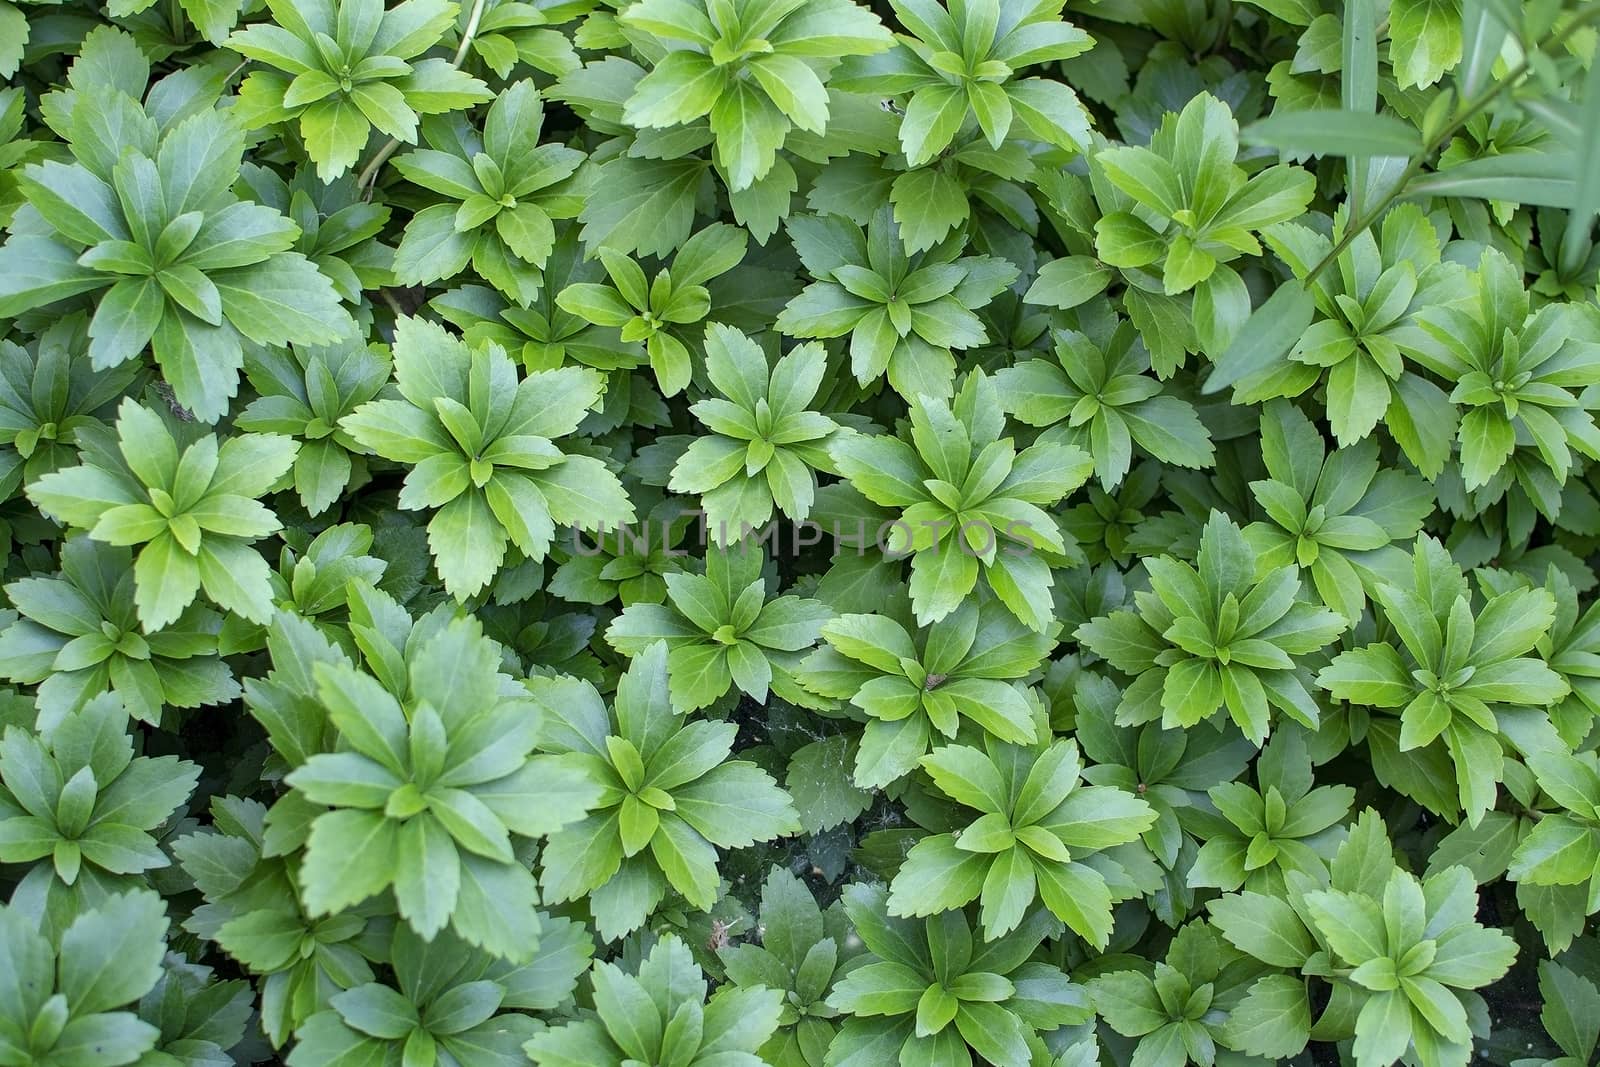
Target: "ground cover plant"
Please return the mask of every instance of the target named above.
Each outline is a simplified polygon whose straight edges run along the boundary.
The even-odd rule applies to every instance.
[[[1600,463],[1600,2],[1565,0],[0,0],[0,1067],[1087,1067],[1556,1066],[1600,1059]]]

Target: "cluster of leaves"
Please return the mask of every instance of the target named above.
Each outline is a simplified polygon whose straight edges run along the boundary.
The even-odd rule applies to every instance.
[[[0,0],[0,886],[0,1063],[8,1067],[759,1067],[1244,1067],[1269,1061],[1441,1067],[1592,1064],[1600,1039],[1600,603],[1600,5],[1591,0],[445,0]]]

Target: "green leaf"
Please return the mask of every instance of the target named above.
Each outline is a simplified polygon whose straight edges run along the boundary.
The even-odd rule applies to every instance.
[[[1581,98],[1579,152],[1574,171],[1576,177],[1570,215],[1561,248],[1561,261],[1564,266],[1576,263],[1590,245],[1587,236],[1600,209],[1600,177],[1595,176],[1600,167],[1600,151],[1595,142],[1600,133],[1600,78],[1591,67],[1584,81]]]
[[[160,976],[160,965],[165,949],[164,936],[168,926],[165,903],[153,892],[135,890],[107,898],[95,909],[83,913],[68,926],[60,942],[58,987],[76,1014],[85,1015],[108,1011],[129,1004],[145,994]]]
[[[625,108],[624,117],[631,125],[647,127],[668,126],[691,121],[708,114],[725,89],[726,72],[712,64],[704,54],[686,50],[672,51],[639,81]]]
[[[1085,864],[1072,862],[1064,864],[1036,864],[1040,900],[1072,930],[1091,944],[1102,949],[1109,943],[1112,927],[1111,900],[1109,889],[1103,875]]]
[[[379,983],[369,983],[338,993],[329,1001],[348,1025],[364,1034],[394,1040],[405,1038],[419,1022],[415,1006],[401,994]]]
[[[1307,894],[1306,902],[1319,931],[1336,953],[1352,966],[1357,966],[1370,960],[1384,956],[1386,940],[1381,916],[1375,903],[1367,898],[1330,890]]]
[[[153,629],[158,629],[176,620],[197,594],[201,581],[200,569],[196,559],[185,551],[170,534],[162,534],[141,549],[135,564],[135,602],[141,623]]]
[[[1202,391],[1209,395],[1269,369],[1284,359],[1309,326],[1315,314],[1315,301],[1311,292],[1298,284],[1291,282],[1281,286],[1253,312],[1227,349],[1218,359],[1214,369],[1202,385]]]
[[[1460,989],[1478,988],[1496,981],[1507,972],[1517,953],[1517,944],[1501,931],[1470,924],[1461,926],[1441,935],[1437,954],[1426,974],[1444,985]]]
[[[1286,901],[1256,893],[1223,896],[1208,905],[1216,928],[1238,949],[1272,966],[1299,968],[1316,948],[1310,935],[1294,910]]]
[[[966,95],[960,88],[941,84],[920,90],[911,97],[900,125],[900,142],[911,166],[921,166],[949,145],[967,114],[968,102]]]
[[[140,280],[131,279],[114,284],[102,298],[90,325],[90,356],[97,366],[112,367],[139,354],[148,345],[167,307],[160,286],[151,278]]]
[[[483,494],[469,490],[442,507],[428,525],[428,543],[446,589],[457,597],[466,598],[478,592],[488,583],[503,562],[507,535]]]
[[[1407,197],[1443,196],[1491,199],[1542,206],[1568,208],[1576,199],[1576,160],[1572,155],[1557,151],[1530,151],[1474,159],[1413,178],[1404,188]]]
[[[1093,258],[1085,256],[1070,256],[1044,264],[1039,270],[1037,278],[1022,298],[1028,303],[1048,305],[1064,310],[1076,307],[1103,292],[1113,278],[1114,272]]]
[[[890,914],[912,916],[931,915],[964,905],[978,896],[990,865],[990,857],[961,850],[950,835],[936,835],[925,838],[912,847],[893,882],[889,899]]]
[[[519,865],[496,862],[479,856],[461,853],[461,883],[451,921],[453,930],[468,942],[513,962],[524,962],[532,958],[538,947],[541,923],[534,907],[538,900],[538,891],[532,875]]]
[[[788,122],[768,97],[746,82],[736,82],[719,96],[710,113],[710,127],[716,138],[719,162],[727,175],[730,190],[736,192],[746,189],[771,169],[788,128]]]
[[[1596,838],[1594,828],[1567,817],[1556,816],[1539,821],[1518,846],[1507,874],[1515,880],[1527,880],[1539,884],[1576,884],[1590,877],[1600,851],[1600,841]]]
[[[1278,112],[1247,127],[1240,136],[1247,143],[1271,146],[1295,155],[1328,155],[1413,157],[1421,152],[1422,140],[1417,130],[1406,122],[1386,114],[1365,114],[1355,111],[1314,110],[1310,111]]]
[[[1168,1015],[1161,1003],[1154,985],[1148,977],[1132,971],[1119,971],[1096,977],[1088,984],[1096,1010],[1111,1028],[1124,1036],[1135,1037],[1151,1033],[1167,1023]]]
[[[613,965],[598,962],[590,973],[594,990],[595,1006],[611,1035],[631,1058],[640,1060],[651,1058],[660,1044],[662,1021],[648,990],[637,978],[623,973]]]
[[[1311,1019],[1305,984],[1301,979],[1286,975],[1269,975],[1255,981],[1245,996],[1230,1013],[1224,1028],[1223,1037],[1231,1047],[1250,1055],[1280,1059],[1297,1055],[1304,1049],[1310,1033]]]
[[[106,286],[107,279],[103,273],[78,265],[76,256],[67,247],[45,237],[14,235],[0,249],[0,315],[12,316],[33,308]]]
[[[1567,1055],[1579,1060],[1587,1060],[1593,1052],[1600,1035],[1600,995],[1590,981],[1554,961],[1542,960],[1538,966],[1540,993],[1544,1003],[1541,1019],[1547,1033]]]
[[[129,1062],[150,1050],[160,1036],[157,1029],[128,1012],[95,1015],[69,1020],[51,1050],[51,1054],[74,1062],[89,1063]]]
[[[800,825],[790,797],[779,788],[768,775],[753,764],[737,761],[723,764],[674,792],[676,810],[682,818],[712,842],[727,848],[743,847],[797,831]]]
[[[1072,88],[1062,81],[1043,78],[1029,78],[1014,82],[1006,87],[1006,93],[1018,119],[1037,137],[1059,148],[1082,151],[1092,143],[1092,121],[1088,111]]]
[[[793,798],[803,831],[814,834],[853,820],[865,811],[871,802],[871,794],[855,785],[851,778],[851,768],[855,762],[857,745],[847,734],[835,736],[801,746],[790,758],[784,787]]]
[[[970,213],[967,191],[956,177],[943,167],[927,167],[906,172],[896,179],[891,190],[890,199],[894,206],[894,217],[908,252],[915,253],[931,248],[968,220]]]
[[[667,256],[688,237],[693,223],[696,191],[705,176],[705,165],[697,160],[646,160],[622,156],[606,164],[596,176],[596,183],[607,190],[607,195],[587,198],[581,218],[583,223],[582,238],[587,245],[612,247],[620,251]]]
[[[300,128],[308,153],[317,165],[319,175],[327,182],[346,172],[358,159],[367,141],[371,128],[369,121],[352,99],[341,95],[312,104],[300,117]]]
[[[1395,68],[1398,82],[1402,88],[1426,87],[1432,85],[1461,60],[1463,52],[1463,6],[1447,0],[1402,0],[1390,7],[1390,56]]]
[[[321,815],[313,823],[301,876],[307,907],[315,914],[327,914],[349,907],[381,891],[392,881],[397,848],[396,825],[379,813],[353,810],[338,810]]]
[[[460,868],[454,843],[436,819],[418,818],[400,825],[395,856],[397,863],[394,889],[400,912],[411,926],[425,936],[431,936],[447,924],[455,905],[460,882]]]

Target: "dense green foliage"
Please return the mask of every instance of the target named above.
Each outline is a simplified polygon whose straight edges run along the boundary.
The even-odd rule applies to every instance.
[[[1123,1067],[1586,1065],[1600,1046],[1600,583],[1600,0],[0,0],[0,1067]]]

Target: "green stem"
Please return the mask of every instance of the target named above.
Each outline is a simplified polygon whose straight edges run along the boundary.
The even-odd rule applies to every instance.
[[[1507,89],[1517,84],[1529,71],[1533,56],[1558,46],[1577,30],[1600,16],[1600,5],[1595,5],[1572,18],[1559,31],[1553,30],[1533,46],[1522,61],[1506,75],[1465,103],[1452,120],[1446,124],[1425,143],[1420,153],[1412,157],[1399,177],[1374,207],[1359,219],[1352,219],[1344,234],[1312,269],[1302,282],[1308,287],[1327,268],[1403,194],[1406,187],[1421,171],[1426,161],[1449,142],[1461,128]]]
[[[384,163],[399,148],[400,140],[391,137],[380,149],[364,168],[358,179],[358,188],[362,190],[364,199],[370,199],[378,172]]]
[[[387,287],[379,289],[379,293],[397,319],[406,318],[409,314],[405,308],[401,306],[399,302],[390,290]]]
[[[459,69],[465,60],[470,46],[478,31],[485,4],[484,0],[474,0],[467,23],[462,35],[458,48],[452,61],[452,66]]]
[[[358,178],[358,188],[362,190],[364,199],[370,199],[377,176],[382,166],[399,147],[401,143],[398,138],[390,138],[380,149],[363,169]],[[474,0],[456,52],[450,66],[459,69],[465,60],[471,45],[478,31],[485,6],[485,0]]]

